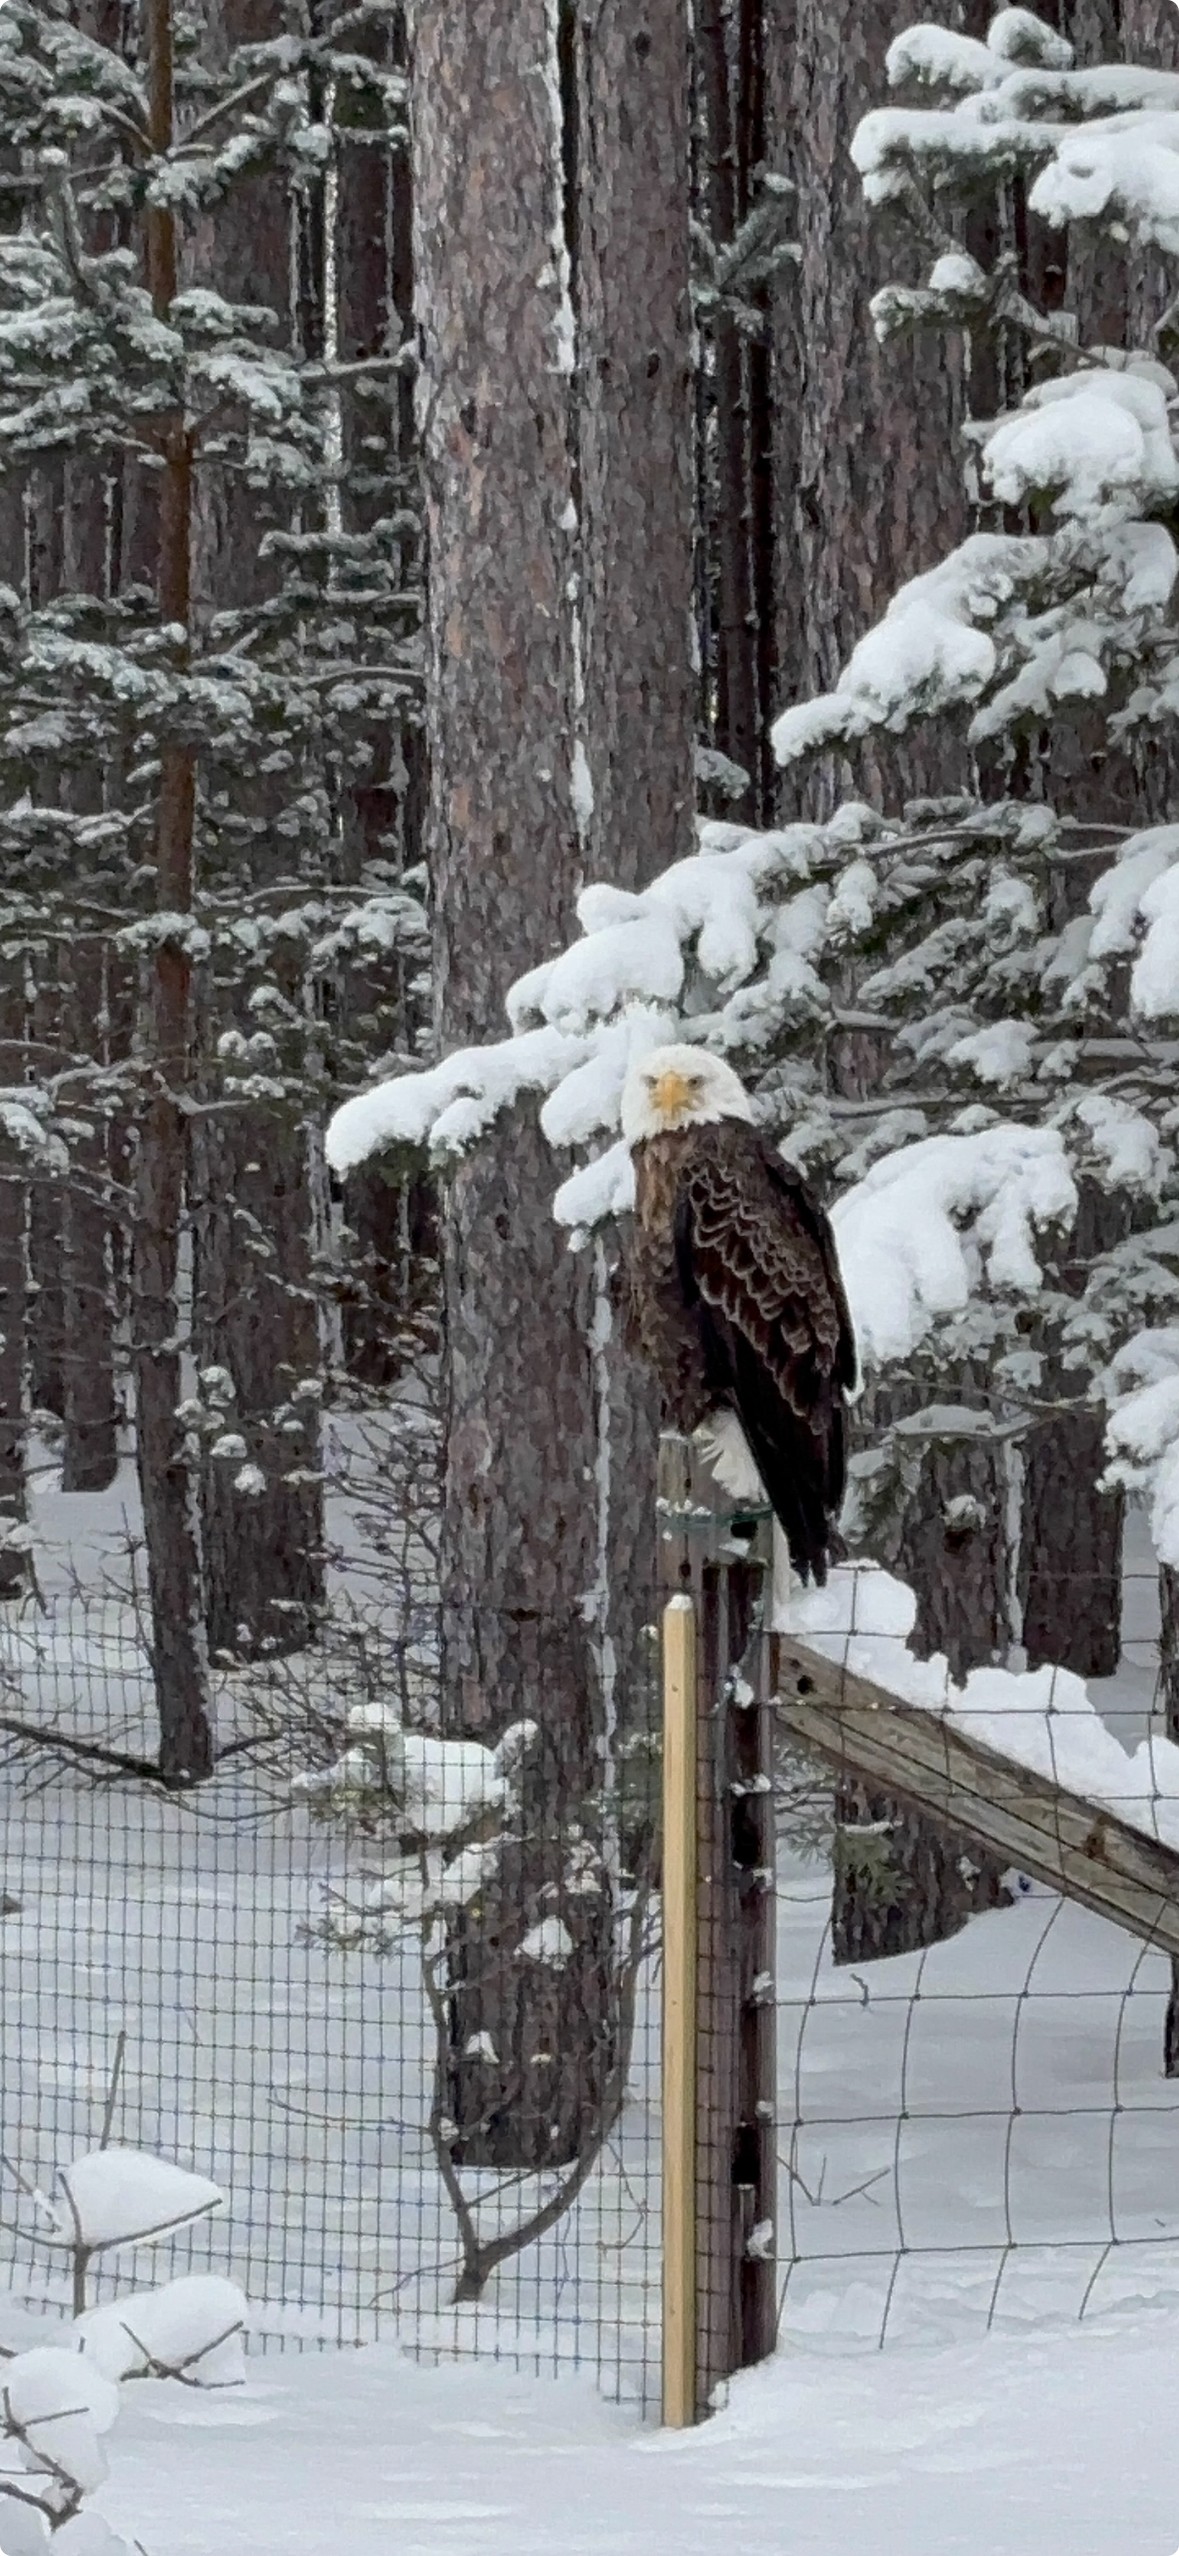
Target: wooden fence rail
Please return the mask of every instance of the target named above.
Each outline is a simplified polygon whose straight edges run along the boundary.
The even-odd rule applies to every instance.
[[[982,1847],[998,1853],[1034,1879],[1124,1928],[1158,1950],[1179,1955],[1179,1853],[1108,1810],[974,1737],[950,1716],[931,1713],[787,1636],[776,1637],[771,1673],[778,1724],[804,1747],[841,1769],[909,1802]]]

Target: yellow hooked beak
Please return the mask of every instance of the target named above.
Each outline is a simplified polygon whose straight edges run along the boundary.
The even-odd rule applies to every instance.
[[[660,1074],[653,1086],[653,1100],[660,1117],[671,1118],[689,1108],[692,1096],[690,1084],[681,1073],[671,1070]]]

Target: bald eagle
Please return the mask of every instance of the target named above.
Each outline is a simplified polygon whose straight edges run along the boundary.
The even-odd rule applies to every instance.
[[[660,1047],[631,1068],[622,1095],[622,1130],[635,1162],[636,1206],[629,1289],[632,1339],[658,1377],[666,1426],[697,1437],[716,1477],[738,1502],[768,1501],[783,1533],[793,1569],[803,1581],[824,1582],[845,1481],[845,1405],[857,1382],[854,1338],[829,1222],[801,1177],[754,1127],[750,1097],[726,1061],[687,1045]]]

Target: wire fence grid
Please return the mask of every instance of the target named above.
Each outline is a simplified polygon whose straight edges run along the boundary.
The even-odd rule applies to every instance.
[[[179,1799],[37,1732],[118,1755],[151,1745],[151,1684],[135,1615],[123,1601],[74,1589],[4,1612],[0,1624],[0,2143],[6,2167],[0,2234],[12,2335],[72,2307],[69,2276],[36,2200],[70,2157],[110,2136],[210,2175],[226,2207],[173,2240],[154,2264],[142,2250],[96,2257],[88,2295],[111,2298],[166,2271],[227,2271],[250,2296],[256,2347],[355,2345],[387,2334],[434,2358],[494,2352],[531,2371],[591,2368],[607,2391],[654,2408],[660,2379],[658,1652],[613,1698],[608,1779],[587,1802],[526,1727],[448,1743],[436,1723],[438,1610],[427,1589],[411,1624],[342,1626],[320,1652],[221,1677],[217,1719],[226,1754],[212,1782]],[[777,1764],[778,2330],[794,2344],[840,2350],[933,2340],[1179,2297],[1179,2088],[1163,2071],[1172,1962],[1147,1942],[1012,1872],[1001,1904],[934,1945],[873,1961],[836,1959],[831,1772],[785,1743]],[[1164,1751],[1158,1633],[1145,1572],[1127,1586],[1128,1640],[1120,1676],[1084,1693],[1049,1671],[1034,1710],[1064,1784],[1090,1764],[1106,1804],[1124,1768],[1124,1815],[1179,1843],[1179,1808]],[[887,1679],[889,1648],[853,1574],[836,1577],[825,1624],[801,1635]],[[532,1673],[515,1628],[517,1688],[526,1703]],[[561,1674],[551,1646],[535,1676]]]
[[[154,2265],[143,2250],[95,2258],[88,2295],[100,2300],[166,2272],[210,2269],[234,2276],[251,2299],[254,2346],[356,2345],[390,2332],[419,2353],[496,2351],[538,2370],[587,2363],[612,2393],[651,2397],[659,2243],[656,1923],[644,1789],[658,1774],[647,1719],[657,1690],[649,1673],[627,1698],[619,1764],[632,1805],[609,1840],[522,1747],[443,1742],[435,1729],[406,1727],[404,1698],[423,1700],[434,1636],[424,1598],[411,1634],[386,1626],[374,1679],[374,1625],[349,1626],[328,1657],[306,1655],[220,1680],[218,1731],[229,1751],[211,1782],[179,1798],[77,1755],[79,1745],[129,1754],[150,1743],[151,1687],[138,1633],[123,1604],[74,1595],[0,1619],[0,1668],[13,1716],[74,1743],[50,1746],[0,1733],[0,2138],[6,2181],[0,2232],[11,2313],[70,2311],[71,2280],[35,2200],[73,2155],[111,2140],[171,2157],[221,2186],[227,2206],[173,2240]]]
[[[815,1785],[828,1803],[831,1768],[809,1763],[786,1742],[778,1792],[788,1806],[777,1871],[781,2334],[830,2347],[940,2341],[1010,2325],[1068,2320],[1127,2303],[1175,2304],[1179,2291],[1179,2086],[1165,2071],[1174,2061],[1176,1976],[1171,1954],[1153,1941],[1149,1893],[1131,1923],[1119,1924],[1013,1865],[989,1876],[994,1903],[969,1914],[969,1896],[946,1938],[877,1960],[857,1960],[841,1937],[841,1848],[861,1857],[861,1882],[880,1850],[879,1888],[889,1890],[891,1836],[913,1818],[901,1803],[853,1795],[850,1825],[829,1827],[835,1874],[814,1859]],[[1166,1856],[1179,1846],[1179,1756],[1169,1738],[1155,1571],[1129,1570],[1124,1583],[1122,1656],[1116,1676],[1085,1681],[1057,1667],[1018,1677],[983,1669],[956,1687],[939,1661],[917,1665],[907,1653],[908,1607],[888,1575],[850,1568],[799,1610],[800,1633],[847,1681],[849,1774],[856,1770],[853,1680],[862,1677],[917,1705],[946,1749],[946,1788],[967,1818],[988,1786],[985,1756],[972,1778],[950,1759],[951,1734],[975,1742],[1033,1787],[1034,1809],[1065,1869],[1076,1870],[1075,1800],[1092,1814],[1094,1859],[1107,1813],[1155,1858],[1155,1929],[1177,1882]],[[971,1882],[985,1856],[971,1836],[958,1840]]]

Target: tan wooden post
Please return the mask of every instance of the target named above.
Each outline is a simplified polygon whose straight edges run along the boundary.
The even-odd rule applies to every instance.
[[[662,1810],[663,2012],[662,2020],[663,2172],[662,2201],[663,2257],[662,2414],[667,2426],[692,2425],[697,2413],[696,2148],[697,2099],[697,1652],[695,1603],[688,1592],[672,1595],[663,1612],[663,1773]]]

